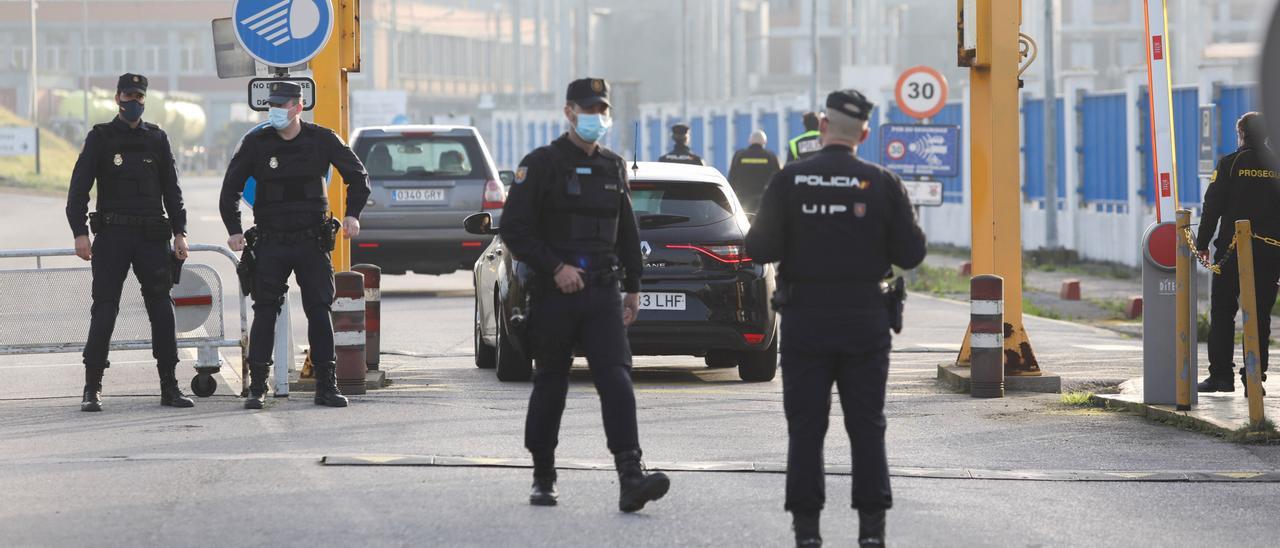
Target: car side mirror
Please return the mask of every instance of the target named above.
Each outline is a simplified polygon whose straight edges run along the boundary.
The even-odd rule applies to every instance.
[[[476,213],[465,218],[464,223],[464,227],[467,233],[477,235],[493,235],[497,234],[497,230],[492,227],[492,217],[490,213]]]
[[[504,186],[505,187],[509,187],[514,184],[515,178],[515,171],[504,170],[499,172],[499,177]]]

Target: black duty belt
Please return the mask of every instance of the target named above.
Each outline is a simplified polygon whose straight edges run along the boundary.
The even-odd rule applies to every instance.
[[[166,217],[159,215],[141,216],[124,214],[109,212],[96,212],[90,215],[105,225],[118,226],[127,226],[144,227],[167,222]]]
[[[880,282],[839,281],[841,282],[788,282],[789,290],[789,299],[788,306],[809,307],[858,307],[883,306],[884,292]]]
[[[292,231],[274,230],[259,225],[252,228],[259,243],[269,244],[291,245],[311,241],[326,241],[331,239],[340,225],[331,217],[327,217],[309,227]]]
[[[613,267],[613,268],[585,271],[583,276],[585,284],[595,286],[607,286],[616,284],[623,279],[623,272],[620,268]]]

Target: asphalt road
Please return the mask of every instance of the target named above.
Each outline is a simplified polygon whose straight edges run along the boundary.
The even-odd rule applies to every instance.
[[[188,410],[162,409],[146,352],[117,352],[106,378],[104,413],[79,413],[79,355],[0,356],[0,546],[144,545],[215,546],[253,542],[292,545],[449,546],[782,546],[790,540],[789,519],[782,509],[786,439],[780,381],[747,385],[731,370],[709,370],[697,358],[638,358],[635,374],[642,441],[650,464],[674,469],[672,493],[637,515],[620,515],[594,391],[586,371],[575,371],[561,437],[560,461],[580,468],[562,472],[560,507],[531,509],[525,502],[529,480],[520,439],[529,385],[501,383],[471,363],[471,298],[462,295],[470,280],[460,275],[390,277],[384,296],[383,363],[394,385],[353,399],[348,410],[317,408],[306,398],[272,399],[267,410],[249,413],[225,390]],[[887,411],[896,503],[888,527],[895,546],[1271,546],[1280,529],[1267,514],[1280,495],[1275,483],[1160,483],[1139,481],[1145,471],[1272,471],[1280,469],[1280,448],[1231,444],[1121,414],[1062,406],[1054,396],[1016,395],[986,402],[939,390],[932,379],[936,364],[954,358],[968,310],[964,304],[916,296],[908,303],[908,331],[896,340]],[[1027,326],[1043,366],[1072,382],[1133,377],[1140,368],[1140,344],[1106,331],[1030,318]],[[826,450],[831,469],[824,532],[831,546],[849,546],[856,540],[856,518],[849,508],[848,466],[851,451],[835,405]],[[0,220],[5,247],[65,247],[71,244],[58,199],[26,198],[29,205]],[[216,180],[188,184],[193,242],[218,243],[224,238],[216,218]],[[1074,471],[1116,471],[1115,482],[1060,481]],[[369,466],[327,466],[324,457],[354,457]],[[963,479],[998,472],[1023,479]]]

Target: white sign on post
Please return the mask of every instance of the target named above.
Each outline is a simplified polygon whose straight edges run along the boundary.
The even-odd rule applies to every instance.
[[[941,182],[929,181],[903,181],[904,186],[907,191],[911,205],[936,207],[943,205],[943,185]]]
[[[0,127],[0,157],[19,156],[27,156],[36,154],[37,140],[36,129],[32,127]]]
[[[291,82],[299,85],[302,89],[301,101],[305,111],[311,111],[315,104],[315,82],[309,78],[296,78],[282,77],[280,78],[258,78],[251,80],[248,86],[249,105],[252,110],[266,112],[270,108],[267,101],[270,95],[270,84],[274,82]]]
[[[917,119],[926,119],[937,115],[945,106],[948,95],[948,85],[944,76],[934,69],[924,66],[916,66],[906,71],[900,76],[895,89],[895,97],[898,107],[906,114]]]

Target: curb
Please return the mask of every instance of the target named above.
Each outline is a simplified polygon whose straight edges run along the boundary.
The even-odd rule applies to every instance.
[[[1216,436],[1227,436],[1235,432],[1239,425],[1234,425],[1206,417],[1189,414],[1183,411],[1177,411],[1174,406],[1150,404],[1124,399],[1122,394],[1105,394],[1093,396],[1101,403],[1111,408],[1130,412],[1148,419],[1174,424],[1192,424],[1199,430]]]

